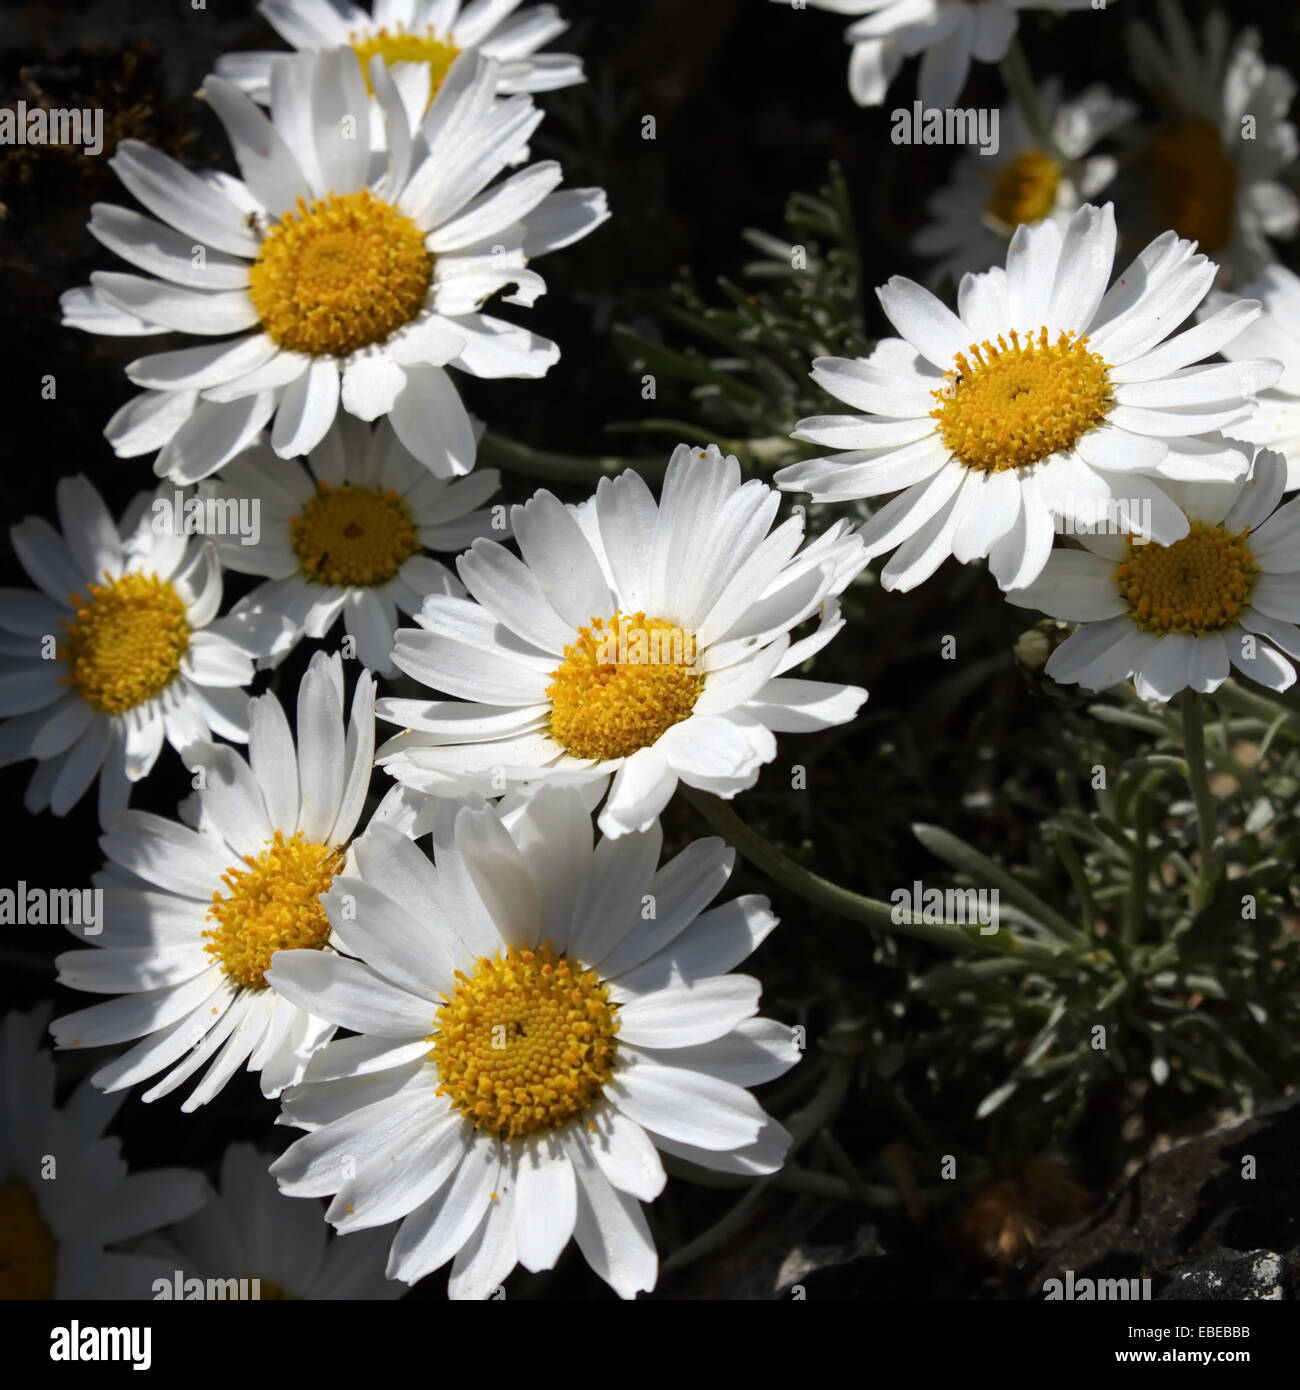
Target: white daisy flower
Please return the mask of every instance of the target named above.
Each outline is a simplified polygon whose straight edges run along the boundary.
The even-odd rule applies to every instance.
[[[1139,544],[1124,536],[1080,534],[1085,550],[1055,550],[1036,583],[1007,597],[1012,603],[1081,625],[1048,659],[1045,674],[1057,681],[1099,691],[1132,676],[1141,698],[1166,702],[1185,688],[1211,694],[1227,679],[1231,667],[1272,690],[1283,691],[1296,681],[1292,659],[1300,655],[1300,498],[1278,508],[1287,469],[1281,455],[1263,449],[1256,455],[1249,479],[1230,483],[1174,483],[1169,490],[1189,519],[1188,535],[1171,545]]]
[[[376,0],[370,13],[347,0],[262,0],[257,8],[279,35],[296,50],[312,52],[341,48],[352,50],[364,75],[375,55],[391,66],[400,87],[412,86],[418,94],[422,113],[460,53],[471,49],[499,62],[498,93],[540,93],[583,82],[582,60],[571,54],[538,52],[570,27],[553,4],[535,5],[519,11],[521,0]],[[217,60],[215,73],[233,82],[262,104],[270,101],[272,65],[285,55],[271,51],[227,54]]]
[[[209,1281],[247,1280],[251,1296],[254,1279],[259,1300],[335,1301],[340,1300],[388,1301],[402,1297],[406,1287],[384,1276],[390,1233],[371,1231],[330,1238],[318,1204],[292,1200],[281,1195],[267,1165],[273,1160],[249,1144],[238,1143],[227,1146],[220,1165],[219,1190],[202,1210],[147,1242],[150,1253],[167,1260],[173,1277]]]
[[[114,814],[100,843],[110,862],[98,880],[104,890],[104,920],[93,949],[68,952],[58,957],[59,981],[70,988],[120,996],[56,1020],[52,1030],[61,1048],[101,1047],[140,1038],[136,1045],[98,1070],[91,1079],[104,1090],[115,1091],[165,1071],[143,1100],[164,1096],[212,1062],[181,1108],[190,1112],[214,1097],[242,1064],[259,1073],[263,1094],[271,1098],[300,1077],[308,1059],[332,1034],[332,1026],[281,997],[265,978],[273,953],[286,947],[327,950],[331,931],[319,900],[345,863],[347,847],[362,811],[372,767],[374,681],[366,671],[359,676],[345,733],[342,660],[317,653],[299,687],[296,748],[283,709],[272,693],[251,701],[248,761],[229,747],[197,742],[185,751],[189,766],[202,772],[196,828],[132,809]]]
[[[362,71],[347,51],[313,57],[287,57],[275,65],[270,116],[222,78],[208,78],[202,92],[226,126],[243,178],[193,173],[145,144],[123,141],[111,162],[123,183],[161,221],[112,205],[95,205],[89,229],[100,241],[147,274],[96,272],[90,286],[63,295],[64,322],[91,332],[126,335],[179,331],[220,341],[139,359],[126,372],[144,391],[115,414],[105,432],[120,457],[159,451],[154,471],[185,483],[211,475],[251,444],[272,418],[271,444],[282,458],[311,452],[322,440],[340,408],[365,421],[387,416],[410,452],[439,477],[465,473],[473,467],[477,438],[447,367],[482,377],[542,377],[560,355],[557,345],[480,310],[489,298],[513,286],[505,301],[530,306],[546,287],[529,261],[584,236],[608,216],[601,190],[554,191],[563,175],[555,161],[534,163],[496,184],[492,181],[517,156],[542,117],[528,96],[496,99],[497,64],[469,53],[457,61],[417,132],[411,133],[387,67],[376,57],[371,74],[388,129],[386,152],[372,156],[356,128],[369,117]]]
[[[972,58],[989,64],[1002,61],[1018,28],[1018,11],[1031,9],[1055,12],[1095,9],[1093,0],[807,0],[813,7],[845,15],[863,16],[846,29],[845,38],[852,46],[848,80],[853,99],[863,106],[880,105],[905,59],[923,53],[918,79],[918,96],[926,108],[949,108],[965,86]],[[775,0],[789,8],[792,0]]]
[[[342,1232],[397,1222],[387,1274],[410,1283],[451,1261],[452,1298],[487,1298],[518,1263],[533,1271],[552,1268],[572,1236],[593,1270],[626,1299],[655,1285],[658,1258],[640,1204],[659,1194],[666,1179],[657,1149],[719,1171],[757,1175],[780,1168],[790,1137],[744,1088],[780,1076],[799,1059],[790,1027],[757,1016],[759,981],[728,974],[776,925],[765,898],[750,895],[704,911],[729,877],[734,855],[718,838],[695,842],[659,870],[660,826],[593,845],[590,819],[577,789],[546,788],[503,821],[487,808],[461,808],[450,834],[434,842],[434,863],[393,826],[373,826],[355,845],[358,876],[341,878],[325,903],[344,948],[360,958],[297,952],[280,954],[271,973],[276,989],[359,1034],[326,1047],[284,1102],[285,1120],[309,1131],[272,1168],[284,1191],[296,1196],[334,1195],[326,1217]]]
[[[151,1280],[163,1272],[162,1266],[149,1257],[110,1248],[194,1213],[208,1197],[207,1184],[199,1173],[176,1168],[129,1173],[118,1140],[103,1133],[120,1105],[83,1081],[61,1109],[55,1102],[55,1075],[52,1055],[38,1045],[48,1017],[47,1005],[27,1014],[9,1013],[0,1020],[0,1301],[120,1299],[136,1288],[145,1299]]]
[[[1159,33],[1141,22],[1129,26],[1128,35],[1134,70],[1167,109],[1167,120],[1152,142],[1150,183],[1158,224],[1196,242],[1238,281],[1252,278],[1274,257],[1269,239],[1294,237],[1300,226],[1300,198],[1277,177],[1294,161],[1300,148],[1294,125],[1287,118],[1296,86],[1286,69],[1264,64],[1258,34],[1250,29],[1232,38],[1225,15],[1216,9],[1207,18],[1201,42],[1176,5],[1161,0]]]
[[[960,155],[951,181],[927,201],[930,219],[912,239],[912,249],[919,255],[938,258],[931,277],[933,284],[950,275],[955,283],[966,271],[980,271],[1005,258],[1008,242],[1018,225],[1053,220],[1063,229],[1080,205],[1093,199],[1114,179],[1118,162],[1110,155],[1088,155],[1094,146],[1136,115],[1136,107],[1097,84],[1075,98],[1063,101],[1060,80],[1050,78],[1040,89],[1039,102],[1056,151],[1041,149],[1022,112],[1014,102],[1000,111],[998,151],[990,156],[972,150]]]
[[[149,774],[166,739],[178,752],[193,741],[216,735],[243,743],[248,735],[247,695],[240,689],[254,679],[253,656],[274,638],[264,631],[276,619],[216,619],[222,596],[222,577],[215,546],[162,524],[155,503],[175,500],[172,487],[139,495],[118,523],[114,521],[96,489],[82,476],[61,479],[55,495],[62,535],[43,518],[27,518],[10,531],[19,562],[42,592],[0,590],[0,646],[7,668],[0,682],[0,714],[11,716],[0,728],[0,763],[36,758],[38,764],[24,801],[28,810],[67,814],[98,775],[100,819],[126,804],[130,785]]]
[[[957,314],[908,278],[895,277],[877,293],[900,338],[883,339],[867,359],[818,358],[811,374],[831,395],[866,414],[820,416],[800,421],[793,437],[847,452],[797,463],[775,474],[780,487],[807,491],[819,502],[897,494],[861,530],[870,556],[898,549],[882,572],[884,588],[907,590],[929,577],[950,554],[963,563],[986,556],[1002,589],[1023,588],[1039,575],[1050,552],[1056,518],[1086,527],[1109,515],[1119,527],[1169,545],[1187,534],[1188,522],[1164,488],[1166,480],[1236,479],[1249,464],[1241,449],[1216,433],[1247,416],[1257,393],[1277,381],[1281,364],[1262,360],[1193,366],[1229,342],[1261,312],[1258,302],[1242,301],[1170,339],[1209,291],[1217,267],[1171,231],[1154,240],[1108,290],[1116,240],[1113,208],[1084,205],[1063,230],[1052,221],[1018,228],[1009,245],[1006,267],[962,278]]]
[[[381,675],[393,675],[390,655],[399,612],[415,616],[429,593],[465,594],[451,570],[424,551],[459,552],[476,539],[493,533],[493,512],[480,506],[498,490],[499,473],[480,469],[465,477],[447,480],[435,478],[403,446],[386,420],[373,429],[342,414],[304,464],[279,458],[263,444],[230,463],[209,489],[221,502],[255,501],[260,507],[261,533],[256,544],[246,545],[235,534],[218,538],[218,551],[226,568],[269,578],[238,605],[234,611],[282,615],[290,625],[291,639],[271,660],[276,665],[303,635],[322,640],[340,616],[360,664]],[[503,532],[506,509],[497,512]]]
[[[414,841],[437,832],[453,818],[468,799],[477,799],[477,794],[470,791],[465,798],[434,795],[400,783],[394,783],[380,799],[367,824],[367,828],[380,824],[392,826]],[[545,787],[555,783],[544,781],[516,782],[502,794],[493,796],[492,803],[498,814],[504,818]],[[571,785],[579,794],[588,813],[594,816],[608,789],[610,778],[604,776],[575,782]]]
[[[1278,264],[1264,268],[1259,278],[1243,289],[1243,294],[1262,303],[1263,313],[1220,351],[1231,360],[1263,355],[1281,361],[1284,370],[1276,385],[1261,393],[1255,413],[1234,427],[1234,433],[1247,440],[1280,452],[1287,460],[1286,492],[1300,488],[1300,277]],[[1233,303],[1233,299],[1218,290],[1207,299],[1204,313],[1216,313]]]
[[[498,794],[521,782],[614,778],[599,824],[607,837],[650,827],[680,781],[728,797],[751,786],[776,752],[774,733],[821,729],[851,720],[867,694],[861,689],[785,676],[825,645],[844,624],[833,601],[865,563],[860,542],[843,521],[800,550],[804,520],[797,514],[768,535],[781,501],[778,492],[756,480],[742,484],[738,460],[682,445],[672,455],[659,504],[636,472],[601,480],[593,500],[570,508],[544,490],[511,514],[522,561],[496,542],[480,539],[456,563],[470,598],[433,594],[416,619],[421,628],[398,630],[392,659],[400,670],[455,701],[384,699],[376,712],[407,731],[381,747],[379,760],[400,782],[437,795]],[[791,629],[820,613],[818,631],[791,643]]]

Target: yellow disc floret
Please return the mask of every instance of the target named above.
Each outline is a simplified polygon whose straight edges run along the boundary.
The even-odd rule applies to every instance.
[[[318,949],[326,945],[331,929],[319,895],[327,892],[344,859],[344,850],[305,840],[301,831],[288,838],[278,829],[261,854],[244,856],[243,867],[233,867],[222,876],[228,892],[214,894],[208,917],[218,925],[202,934],[209,939],[205,950],[218,958],[226,975],[238,986],[259,990],[266,987],[264,976],[276,951],[294,949]]]
[[[370,60],[377,55],[387,64],[414,62],[429,64],[431,98],[436,95],[461,50],[448,38],[439,38],[430,25],[422,32],[408,30],[399,24],[390,29],[386,27],[364,36],[349,35],[350,44],[359,61],[368,91],[374,94],[369,74]]]
[[[106,714],[122,714],[160,694],[175,679],[190,644],[191,631],[184,602],[172,584],[154,574],[132,573],[113,579],[106,574],[104,585],[89,584],[86,595],[71,596],[76,618],[65,624],[68,636],[65,656],[68,666],[67,680],[85,700]]]
[[[33,1194],[25,1182],[11,1181],[0,1187],[0,1301],[47,1301],[55,1298],[57,1243],[41,1214]]]
[[[1009,342],[999,335],[996,346],[987,341],[958,354],[943,387],[933,393],[940,405],[931,413],[950,452],[966,467],[990,473],[1031,465],[1074,446],[1078,439],[1103,421],[1112,398],[1106,362],[1088,348],[1088,338],[1065,333],[1050,343],[1046,327],[1022,337],[1012,330]]]
[[[598,1099],[612,1075],[618,1018],[607,987],[594,972],[555,952],[549,942],[535,948],[510,947],[504,954],[479,959],[470,975],[457,971],[458,985],[437,1013],[437,1032],[429,1038],[440,1081],[439,1090],[479,1129],[503,1139],[519,1139],[540,1130],[555,1129],[582,1115]]]
[[[309,206],[299,198],[297,214],[288,211],[266,237],[250,270],[249,293],[265,330],[280,347],[311,355],[343,355],[386,339],[420,312],[431,281],[433,258],[424,245],[424,235],[414,221],[393,206],[364,190],[315,201]]]
[[[1154,195],[1163,225],[1175,230],[1180,236],[1198,242],[1201,250],[1209,253],[1223,248],[1230,241],[1238,177],[1217,130],[1205,121],[1191,120],[1164,131],[1154,142],[1152,153]]]
[[[604,760],[627,756],[654,743],[668,728],[689,717],[705,681],[697,668],[695,635],[662,619],[616,612],[609,620],[593,617],[589,626],[579,629],[576,642],[564,648],[564,657],[545,692],[551,702],[550,735],[575,757]]]
[[[1115,580],[1137,626],[1155,634],[1183,633],[1195,636],[1221,629],[1235,622],[1249,600],[1260,572],[1245,542],[1248,531],[1233,534],[1221,527],[1192,521],[1188,536],[1166,547],[1156,544],[1135,545],[1130,541],[1128,556],[1117,567]]]
[[[1023,224],[1033,225],[1042,221],[1054,209],[1062,173],[1062,167],[1039,149],[1032,148],[1022,152],[993,176],[994,187],[985,209],[990,218],[1008,230]]]
[[[356,487],[347,483],[334,487],[321,480],[317,492],[290,522],[290,540],[303,575],[314,583],[342,586],[372,586],[386,583],[396,575],[405,561],[421,549],[411,513],[401,495],[391,490]]]

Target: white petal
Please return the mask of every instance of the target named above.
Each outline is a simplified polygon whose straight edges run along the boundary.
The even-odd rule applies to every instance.
[[[337,364],[327,356],[312,359],[309,370],[300,376],[285,389],[276,415],[272,436],[272,445],[279,457],[288,458],[308,453],[316,448],[334,420],[339,400],[340,383]]]
[[[756,1012],[760,994],[759,982],[749,977],[724,975],[663,987],[626,1003],[620,1008],[620,1041],[649,1048],[672,1048],[693,1046],[719,1037]]]
[[[591,1268],[623,1298],[631,1299],[639,1292],[652,1290],[656,1279],[658,1263],[653,1240],[639,1203],[632,1197],[615,1190],[604,1177],[589,1151],[589,1142],[579,1129],[567,1137],[579,1185],[578,1208],[574,1232],[577,1243]]]
[[[448,374],[440,367],[429,365],[411,365],[406,368],[406,382],[394,402],[389,418],[398,437],[408,450],[438,476],[447,477],[468,472],[473,468],[476,452],[475,436],[468,414]]]
[[[529,1271],[552,1269],[573,1233],[577,1211],[577,1184],[572,1163],[555,1138],[535,1133],[525,1141],[519,1153],[514,1206],[515,1230],[519,1262]]]
[[[703,1074],[654,1064],[647,1058],[639,1057],[620,1070],[606,1088],[606,1095],[622,1112],[654,1133],[709,1149],[739,1148],[755,1140],[766,1116],[751,1095],[742,1088]]]
[[[286,998],[319,1017],[356,1032],[397,1039],[429,1036],[436,1007],[387,981],[364,964],[323,951],[293,950],[276,952],[265,980]]]
[[[185,333],[214,336],[254,328],[261,320],[246,290],[212,291],[195,290],[126,273],[98,271],[91,276],[93,285],[110,303],[151,323]]]
[[[886,314],[904,339],[942,372],[951,367],[957,354],[967,348],[969,335],[959,319],[927,290],[904,277],[896,276],[876,291]]]
[[[165,222],[219,250],[252,259],[258,254],[258,244],[238,208],[201,179],[165,154],[139,141],[126,140],[119,143],[110,164],[129,191],[142,203]]]

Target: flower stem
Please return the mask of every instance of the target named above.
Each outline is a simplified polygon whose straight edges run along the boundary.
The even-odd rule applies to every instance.
[[[1003,931],[991,936],[980,936],[977,926],[920,922],[881,901],[856,894],[802,867],[783,853],[739,817],[726,800],[682,785],[680,791],[712,828],[765,875],[810,903],[846,920],[858,922],[902,936],[922,940],[956,951],[980,950],[993,954],[1011,956],[1041,965],[1060,964],[1063,957],[1058,952]]]
[[[821,1086],[806,1106],[792,1117],[789,1123],[790,1143],[785,1160],[793,1158],[821,1128],[831,1122],[841,1108],[849,1092],[854,1070],[853,1060],[844,1056],[831,1056]],[[724,1217],[699,1236],[678,1249],[663,1262],[664,1272],[682,1267],[721,1245],[747,1222],[751,1211],[785,1169],[757,1179]],[[846,1182],[844,1188],[846,1194],[850,1191]]]
[[[1024,50],[1018,38],[1013,38],[1001,65],[1001,72],[1008,89],[1020,110],[1039,149],[1058,165],[1065,166],[1072,162],[1059,147],[1041,103]]]
[[[1128,951],[1138,943],[1146,918],[1149,866],[1150,802],[1148,794],[1151,785],[1158,781],[1162,773],[1158,769],[1141,780],[1135,797],[1133,821],[1133,848],[1131,862],[1129,887],[1124,900],[1121,923],[1121,941]]]
[[[1187,762],[1188,782],[1196,810],[1200,861],[1192,895],[1193,909],[1199,911],[1205,907],[1212,894],[1215,878],[1216,811],[1214,798],[1210,789],[1204,731],[1204,704],[1199,694],[1191,689],[1182,692],[1181,704],[1184,754]]]
[[[554,482],[584,484],[593,484],[604,476],[613,476],[633,467],[649,481],[654,482],[667,466],[663,460],[629,460],[619,456],[578,456],[538,450],[491,432],[485,432],[479,444],[479,461],[482,465],[498,467],[510,472]]]
[[[1239,714],[1260,720],[1269,728],[1279,721],[1278,734],[1300,742],[1300,714],[1278,701],[1246,689],[1229,680],[1216,693],[1216,701],[1220,706]]]

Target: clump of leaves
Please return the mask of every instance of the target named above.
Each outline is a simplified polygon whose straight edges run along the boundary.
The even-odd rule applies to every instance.
[[[4,83],[3,106],[16,109],[20,100],[28,110],[78,109],[103,112],[103,149],[93,156],[79,146],[51,144],[16,146],[0,151],[0,187],[28,188],[44,178],[70,172],[78,179],[114,185],[116,181],[106,162],[122,140],[138,139],[181,158],[195,139],[193,116],[186,118],[164,94],[160,55],[154,45],[144,42],[100,54],[74,50],[56,61],[24,65]]]
[[[1040,1143],[1068,1136],[1100,1086],[1138,1083],[1205,1102],[1215,1097],[1248,1111],[1300,1076],[1300,932],[1293,869],[1300,843],[1300,719],[1283,705],[1231,683],[1221,689],[1199,738],[1201,706],[1189,700],[1184,711],[1145,704],[1130,693],[1062,718],[1065,758],[1055,766],[1050,800],[1026,784],[1007,788],[1015,810],[1040,824],[1027,862],[1005,867],[947,831],[918,826],[917,837],[967,885],[1000,892],[1003,946],[984,960],[945,962],[920,979],[917,987],[943,1014],[941,1045],[954,1056],[997,1057],[1005,1073],[980,1101],[976,1116],[990,1116],[1013,1101]],[[1016,941],[1053,944],[1048,969],[1009,948]],[[1201,738],[1213,803],[1198,809],[1195,792]],[[1125,750],[1117,746],[1113,734],[1140,736]]]

